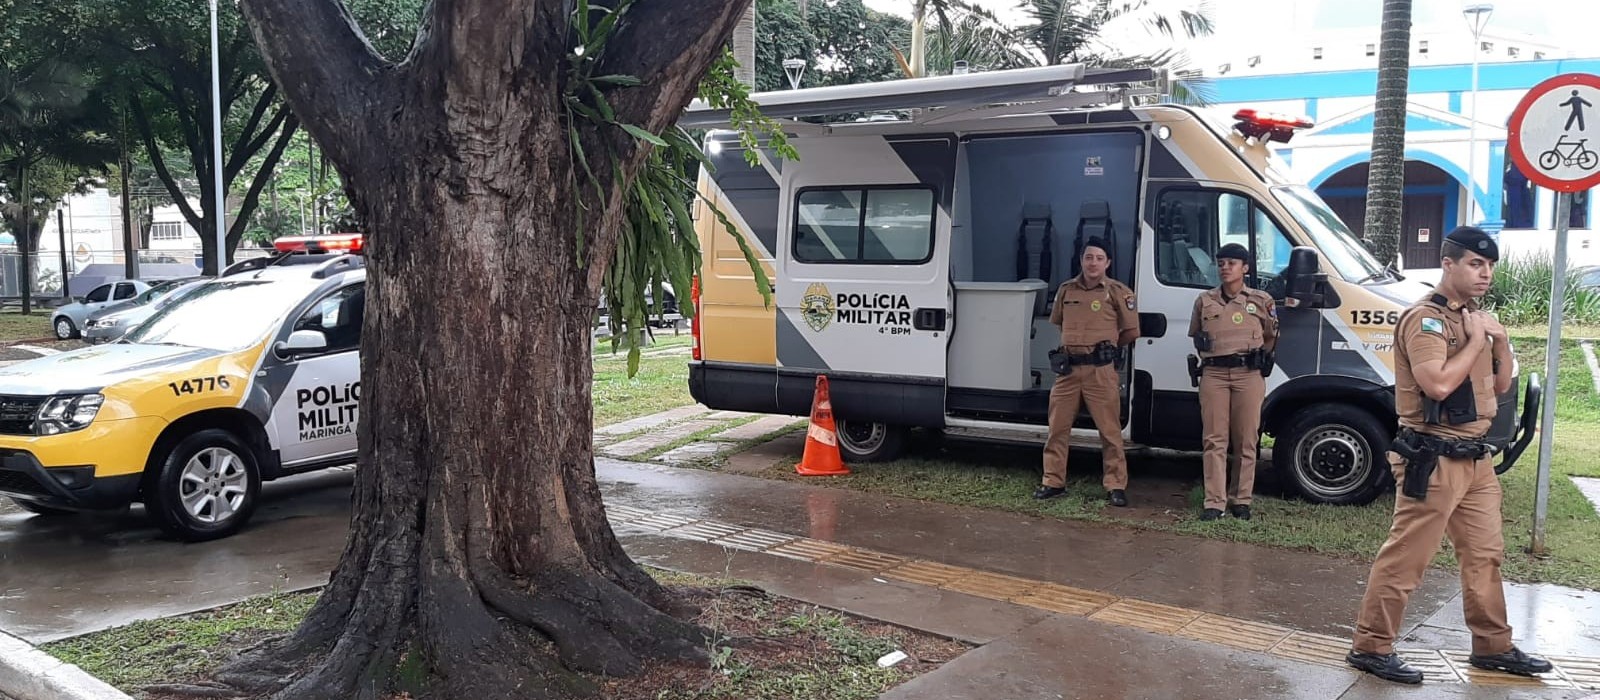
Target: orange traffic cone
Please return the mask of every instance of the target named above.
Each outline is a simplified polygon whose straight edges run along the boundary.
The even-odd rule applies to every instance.
[[[827,378],[822,375],[817,375],[813,404],[802,461],[796,468],[797,474],[809,476],[845,475],[850,473],[843,463],[839,449],[836,428],[832,413]]]

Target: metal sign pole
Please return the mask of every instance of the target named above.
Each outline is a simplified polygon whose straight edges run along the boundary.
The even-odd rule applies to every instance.
[[[1567,242],[1573,195],[1566,192],[1557,192],[1555,252],[1554,250],[1554,277],[1552,290],[1542,415],[1540,427],[1541,431],[1531,552],[1539,556],[1546,553],[1545,535],[1554,440],[1556,393],[1560,354],[1560,344],[1566,281]]]

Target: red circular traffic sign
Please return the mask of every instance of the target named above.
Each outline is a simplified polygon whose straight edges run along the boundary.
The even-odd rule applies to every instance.
[[[1531,88],[1516,107],[1509,121],[1507,151],[1512,161],[1529,180],[1540,186],[1560,192],[1581,192],[1600,185],[1600,76],[1572,72],[1551,78]]]

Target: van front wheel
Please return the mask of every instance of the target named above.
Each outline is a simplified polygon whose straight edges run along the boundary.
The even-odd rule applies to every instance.
[[[857,463],[890,461],[897,458],[903,453],[905,431],[903,427],[880,423],[853,421],[837,418],[836,423],[841,455],[845,462]]]
[[[1341,505],[1365,505],[1375,500],[1385,487],[1389,433],[1374,415],[1353,406],[1334,404],[1309,406],[1298,413],[1273,448],[1273,460],[1298,494],[1309,502]]]

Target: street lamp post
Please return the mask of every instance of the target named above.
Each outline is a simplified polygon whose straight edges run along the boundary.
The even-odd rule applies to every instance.
[[[804,59],[794,58],[782,60],[782,66],[791,85],[791,89],[799,89],[800,84],[805,70],[808,64]]]
[[[211,95],[213,130],[213,184],[215,195],[214,233],[216,241],[216,274],[220,277],[225,266],[226,254],[225,197],[223,181],[223,158],[219,55],[218,42],[218,0],[210,0]]]
[[[1477,111],[1479,99],[1479,58],[1482,51],[1481,37],[1493,11],[1493,4],[1482,3],[1470,5],[1463,8],[1463,15],[1467,20],[1474,37],[1472,49],[1472,66],[1471,107],[1469,113],[1469,134],[1468,187],[1467,197],[1469,204],[1468,224],[1476,225],[1478,216],[1476,196],[1476,178],[1475,169],[1476,151]]]

